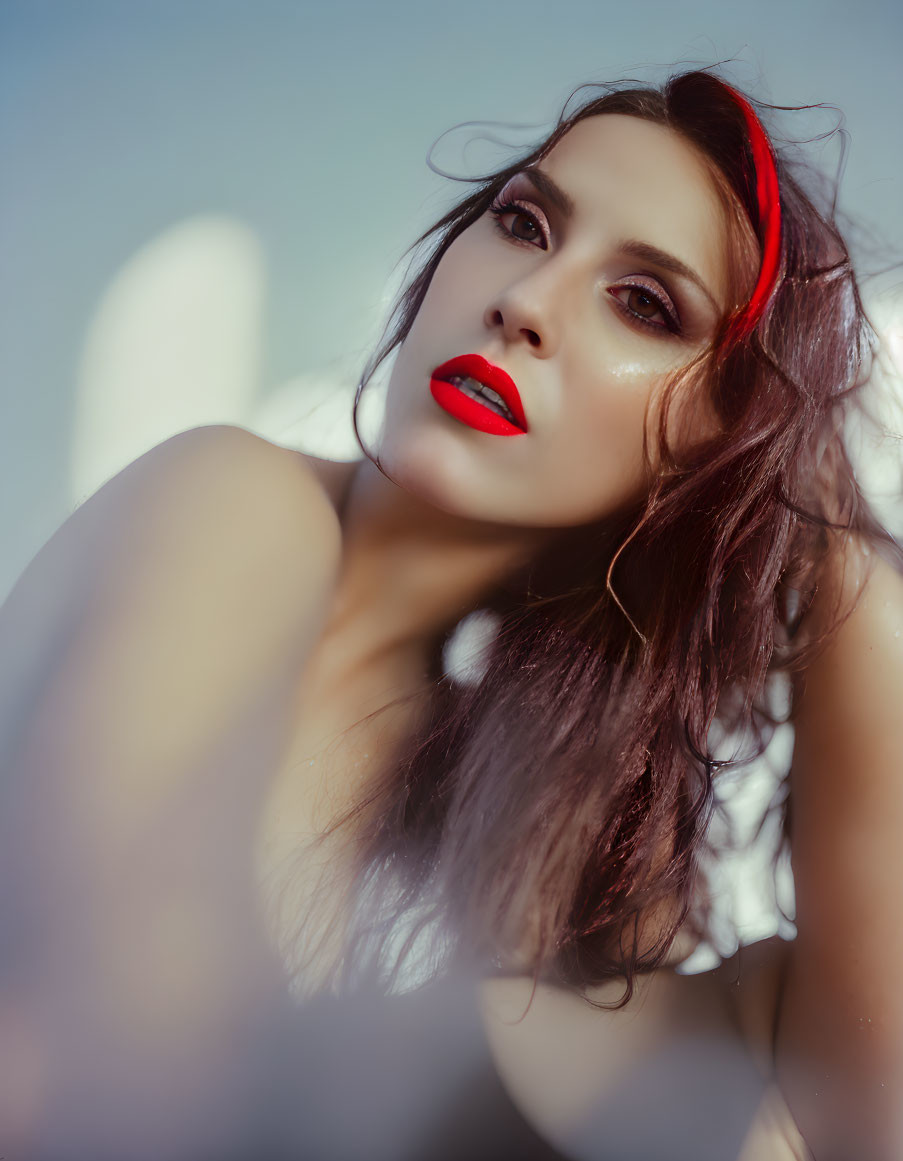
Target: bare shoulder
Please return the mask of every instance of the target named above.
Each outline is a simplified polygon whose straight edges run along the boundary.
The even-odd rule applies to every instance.
[[[834,562],[835,573],[822,610],[814,610],[833,631],[798,683],[794,704],[795,745],[790,780],[792,798],[791,841],[798,935],[790,953],[777,1033],[776,1069],[789,1103],[817,1155],[895,1158],[903,1155],[903,1004],[898,983],[903,964],[903,846],[903,716],[900,711],[903,682],[903,581],[892,565],[853,543]],[[838,595],[844,619],[833,629]]]
[[[842,740],[845,749],[887,747],[888,739],[899,745],[899,693],[903,669],[903,577],[881,557],[870,560],[850,551],[845,568],[835,581],[836,601],[826,600],[823,616],[829,616],[835,607],[852,606],[852,610],[829,639],[826,647],[805,673],[797,691],[795,714],[797,722],[819,718],[819,730],[829,737],[832,747]]]
[[[32,746],[31,764],[103,780],[108,786],[126,770],[178,769],[212,747],[225,724],[246,710],[252,698],[289,680],[316,636],[334,586],[340,551],[340,530],[334,509],[304,459],[236,427],[214,426],[184,432],[155,447],[118,474],[75,512],[29,564],[0,613],[0,740],[7,753]]]
[[[287,564],[293,553],[310,564],[320,559],[334,560],[340,537],[334,510],[307,458],[235,426],[216,425],[187,430],[157,445],[107,484],[88,504],[95,508],[93,523],[126,512],[139,522],[138,534],[151,534],[158,526],[163,535],[176,535],[185,528],[202,537],[201,547],[208,547],[217,540],[239,553],[267,541],[280,545]]]
[[[27,566],[0,612],[0,625],[8,630],[26,620],[34,633],[69,612],[80,611],[109,597],[111,586],[121,585],[125,573],[136,581],[138,572],[149,569],[155,583],[184,583],[197,575],[196,563],[204,560],[224,566],[220,583],[243,579],[235,564],[256,559],[260,587],[273,591],[296,580],[298,571],[328,575],[335,567],[341,543],[335,512],[306,459],[237,427],[218,425],[187,430],[155,446],[112,478],[70,516]]]

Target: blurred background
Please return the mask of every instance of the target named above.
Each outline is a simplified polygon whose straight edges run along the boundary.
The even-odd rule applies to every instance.
[[[707,0],[626,4],[596,0],[441,0],[0,0],[0,388],[2,395],[0,542],[0,598],[58,524],[108,477],[163,438],[198,424],[233,422],[280,442],[340,460],[357,456],[348,414],[355,383],[404,271],[404,249],[464,191],[425,164],[429,149],[438,168],[475,174],[500,160],[484,131],[519,150],[542,135],[576,85],[630,77],[657,82],[675,67],[726,62],[722,73],[756,97],[780,105],[831,105],[771,122],[781,134],[813,140],[806,154],[830,176],[839,170],[841,136],[822,141],[843,114],[849,139],[839,207],[857,224],[850,234],[867,293],[890,350],[903,342],[899,293],[903,194],[903,6],[893,0],[761,0],[740,6]],[[743,919],[751,932],[774,928],[748,899]]]

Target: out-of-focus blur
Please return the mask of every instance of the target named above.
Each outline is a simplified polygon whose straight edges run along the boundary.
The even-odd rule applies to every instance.
[[[723,71],[752,94],[782,105],[830,102],[844,112],[851,141],[839,205],[863,229],[850,232],[854,257],[864,277],[866,298],[885,343],[872,387],[885,434],[866,426],[851,433],[864,485],[900,535],[903,326],[899,260],[903,255],[903,142],[901,134],[903,8],[891,0],[828,7],[818,0],[730,5],[704,0],[677,5],[605,5],[587,0],[477,2],[229,0],[80,1],[6,0],[0,8],[0,373],[3,423],[0,427],[0,598],[65,516],[120,468],[176,431],[226,422],[331,459],[358,456],[349,416],[355,384],[404,272],[403,252],[466,188],[429,170],[424,156],[446,129],[478,119],[502,123],[489,131],[518,147],[543,133],[577,83],[620,79],[659,80],[671,67],[728,61]],[[229,1046],[206,1044],[184,1027],[185,1075],[197,1080],[197,1051],[218,1062],[211,1093],[244,1093],[251,1122],[222,1105],[207,1112],[222,1119],[223,1140],[210,1137],[200,1089],[185,1124],[160,1122],[159,1108],[182,1108],[179,1070],[163,1077],[145,1060],[161,1091],[108,1126],[143,1125],[145,1156],[165,1157],[173,1141],[199,1140],[225,1157],[232,1124],[302,1124],[304,1111],[276,1107],[296,1096],[263,1089],[292,1063],[332,1145],[369,1158],[417,1156],[417,1133],[441,1114],[454,1126],[471,1099],[481,1032],[459,1020],[457,993],[407,1009],[408,1056],[385,1067],[395,1010],[361,1003],[337,1023],[359,1046],[324,1061],[304,1057],[299,1029],[274,1053],[271,1026],[252,1027],[255,1012],[278,1024],[267,977],[233,1027],[245,1073],[229,1075]],[[713,884],[716,910],[748,941],[793,928],[777,913],[768,888],[768,843],[723,863]],[[3,1007],[0,996],[0,1034],[15,1045],[16,1068],[0,1077],[0,1115],[27,1117],[48,1063],[37,1058],[37,1021],[54,1015]],[[749,833],[789,756],[792,734],[783,727],[766,759],[731,790],[741,835]],[[442,140],[433,155],[439,168],[476,175],[489,154],[472,127]],[[358,1085],[370,1105],[356,1125],[328,1101],[361,1044],[371,1055],[357,1061]],[[491,624],[478,618],[462,626],[445,662],[466,681]],[[115,1060],[100,1041],[87,1049],[84,1092],[116,1091]],[[816,137],[837,123],[833,109],[815,109],[777,123],[795,137]],[[176,908],[171,944],[184,940],[186,973],[210,952],[196,929],[182,929]],[[74,1059],[97,1030],[87,1009],[60,1033]],[[166,987],[137,956],[128,973],[138,991],[166,999]],[[838,138],[809,152],[832,175],[838,164]],[[75,1082],[60,1115],[62,1127],[76,1124],[80,1087]],[[207,977],[198,985],[213,1012],[218,1002]],[[95,986],[87,964],[57,969],[85,972],[84,996]],[[714,957],[702,950],[690,970],[707,968]],[[785,873],[782,901],[792,910],[792,889]],[[35,986],[37,995],[53,994],[53,980]]]

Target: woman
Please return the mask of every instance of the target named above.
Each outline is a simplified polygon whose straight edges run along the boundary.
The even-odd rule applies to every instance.
[[[8,779],[5,922],[14,935],[5,966],[9,1037],[19,1053],[11,1138],[63,1156],[74,1139],[97,1155],[146,1148],[155,1155],[210,1155],[209,1118],[247,1082],[227,1048],[267,1021],[277,959],[301,996],[401,990],[464,963],[480,972],[482,1012],[496,1067],[515,1103],[564,1155],[576,1156],[893,1158],[903,1146],[903,1007],[899,998],[903,733],[895,709],[903,672],[903,602],[894,546],[863,502],[844,450],[842,421],[868,371],[869,333],[842,238],[774,152],[750,102],[710,73],[676,75],[663,90],[614,89],[570,114],[534,153],[485,181],[435,227],[433,252],[402,297],[391,332],[361,383],[395,347],[383,436],[355,465],[332,465],[224,427],[186,432],[142,457],[79,510],[33,562],[5,608]],[[706,889],[697,870],[713,802],[715,726],[761,746],[768,734],[772,673],[792,672],[796,749],[790,782],[798,935],[791,945],[769,940],[703,977],[672,973],[705,931]],[[476,684],[444,678],[441,652],[457,623],[475,608],[494,612],[499,627]],[[114,1091],[121,1111],[83,1112]]]

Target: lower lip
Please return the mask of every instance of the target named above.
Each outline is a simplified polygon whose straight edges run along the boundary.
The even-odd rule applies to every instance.
[[[504,436],[523,435],[525,432],[498,413],[460,390],[454,385],[443,380],[432,378],[430,382],[430,391],[437,404],[447,413],[460,422],[474,429],[488,434]]]

